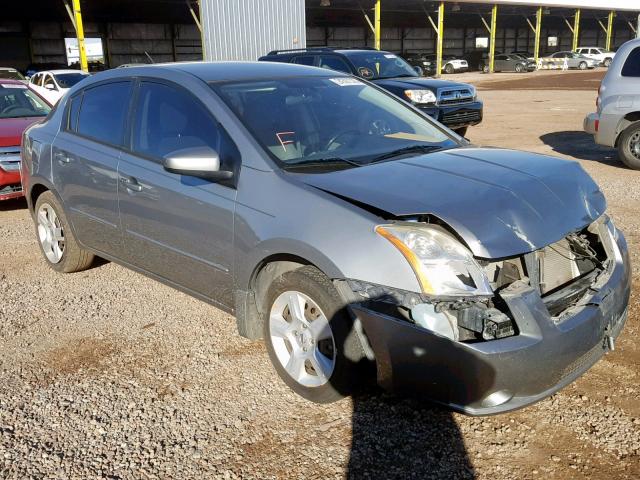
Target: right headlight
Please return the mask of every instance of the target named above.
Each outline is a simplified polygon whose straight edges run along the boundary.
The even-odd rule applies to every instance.
[[[395,224],[377,226],[375,230],[380,235],[392,243],[405,256],[415,273],[423,292],[430,295],[455,296],[492,295],[492,290],[486,275],[473,257],[472,253],[456,239],[443,229],[434,225]]]
[[[409,90],[404,91],[405,96],[413,102],[417,104],[426,104],[435,103],[437,99],[435,95],[431,90],[421,89],[413,89]]]

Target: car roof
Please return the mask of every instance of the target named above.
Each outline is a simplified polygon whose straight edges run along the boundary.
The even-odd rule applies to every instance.
[[[18,70],[12,67],[4,67],[0,66],[0,70],[12,71],[16,71]]]
[[[347,76],[341,72],[294,64],[263,61],[257,62],[223,61],[214,62],[182,62],[151,65],[110,70],[109,73],[119,70],[120,76],[133,76],[142,74],[146,72],[150,74],[160,73],[164,70],[182,71],[195,76],[206,82],[211,82],[229,80],[247,80],[275,78],[293,76],[325,77],[329,75],[334,76]]]
[[[89,75],[88,73],[81,70],[73,69],[58,69],[54,70],[45,70],[36,72],[36,74],[60,74],[77,73]]]

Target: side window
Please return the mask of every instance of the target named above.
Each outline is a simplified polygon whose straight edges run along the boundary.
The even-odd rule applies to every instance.
[[[67,130],[75,132],[77,128],[78,114],[82,100],[82,92],[81,94],[76,95],[69,100],[68,114],[67,123]]]
[[[124,138],[124,129],[132,88],[132,82],[127,81],[104,84],[86,89],[83,96],[78,119],[77,132],[83,135],[102,142],[122,147]]]
[[[45,87],[50,86],[57,90],[55,83],[52,76],[53,75],[47,74],[43,76],[43,86]]]
[[[40,80],[42,75],[38,73],[33,78],[32,83],[35,85],[40,86]]]
[[[319,67],[340,71],[351,74],[352,72],[350,68],[344,60],[334,55],[319,55],[320,62]]]
[[[152,82],[141,82],[133,121],[132,148],[135,152],[145,156],[161,159],[174,152],[184,149],[196,147],[208,147],[217,151],[220,156],[223,167],[228,167],[239,155],[232,141],[206,108],[190,94],[179,88]]]
[[[306,55],[302,56],[298,56],[294,58],[293,63],[299,64],[303,65],[314,66],[315,61],[315,57],[311,55]]]
[[[633,77],[640,77],[640,47],[635,47],[629,54],[622,69],[621,74],[622,76]]]

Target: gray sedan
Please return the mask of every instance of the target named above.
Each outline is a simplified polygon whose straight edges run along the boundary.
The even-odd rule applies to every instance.
[[[553,55],[542,58],[543,63],[551,63],[560,68],[565,67],[571,69],[578,69],[582,70],[594,68],[598,66],[600,62],[596,60],[574,52],[568,51],[562,51],[551,54]]]
[[[296,393],[316,402],[336,401],[369,380],[370,366],[380,386],[421,392],[434,401],[469,414],[491,414],[515,409],[542,399],[576,379],[612,347],[625,322],[630,290],[629,255],[624,237],[607,216],[604,195],[578,163],[523,152],[475,147],[420,111],[367,81],[332,71],[290,64],[262,63],[192,63],[117,69],[97,74],[75,86],[46,120],[28,129],[24,137],[21,169],[24,188],[44,259],[55,271],[71,273],[91,267],[94,256],[106,258],[193,295],[236,316],[239,334],[253,339],[264,338],[275,371]]]

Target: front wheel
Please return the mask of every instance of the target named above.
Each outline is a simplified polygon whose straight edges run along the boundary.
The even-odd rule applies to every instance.
[[[621,161],[630,168],[640,170],[640,120],[629,125],[620,135],[618,142],[618,154]]]
[[[516,64],[515,68],[515,72],[518,73],[522,73],[524,70],[524,66],[521,64]]]
[[[609,67],[612,61],[612,59],[610,58],[606,58],[603,63],[603,66],[607,68]]]
[[[579,69],[581,70],[585,70],[587,67],[587,63],[583,61],[579,63]]]
[[[270,359],[280,377],[297,394],[316,403],[328,403],[336,401],[354,392],[357,382],[362,376],[358,374],[363,358],[362,348],[353,329],[353,323],[338,293],[329,279],[314,267],[305,267],[286,273],[274,281],[268,289],[265,316],[263,324],[265,341]]]
[[[41,250],[50,267],[59,272],[68,273],[80,271],[89,267],[94,259],[93,255],[80,247],[73,234],[61,205],[58,200],[52,192],[46,191],[39,196],[36,202],[35,211],[36,232]]]

